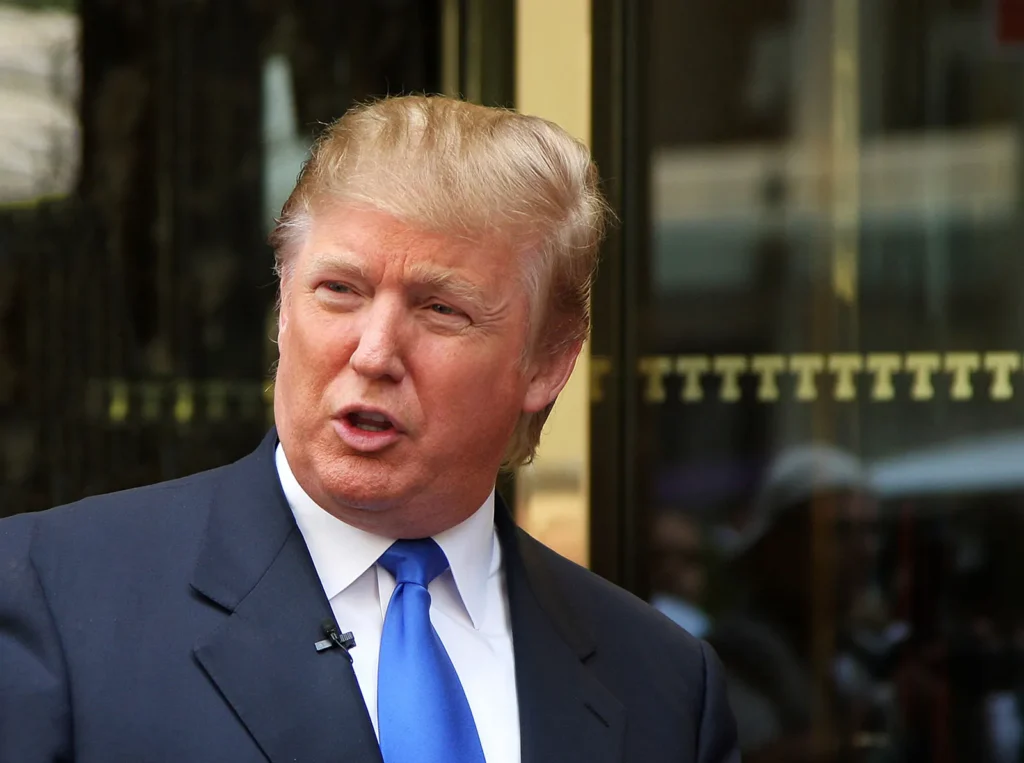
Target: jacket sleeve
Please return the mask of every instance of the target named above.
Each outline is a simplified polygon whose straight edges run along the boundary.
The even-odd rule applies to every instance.
[[[708,644],[701,642],[704,661],[704,693],[698,742],[697,763],[740,763],[740,754],[738,744],[735,720],[728,701],[723,668],[713,649]]]
[[[22,763],[48,763],[71,760],[71,715],[65,664],[60,641],[40,580],[30,556],[36,523],[32,515],[20,515],[0,521],[0,760]]]

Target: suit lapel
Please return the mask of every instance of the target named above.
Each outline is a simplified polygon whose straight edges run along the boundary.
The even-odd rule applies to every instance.
[[[503,549],[514,645],[523,763],[571,762],[612,763],[622,760],[625,711],[622,705],[594,676],[585,664],[597,653],[593,640],[573,614],[569,602],[563,597],[544,557],[546,550],[530,537],[516,528],[507,509],[501,504],[496,509],[498,530]]]
[[[323,638],[321,622],[333,615],[303,540],[281,491],[274,462],[276,432],[272,431],[256,453],[227,468],[210,513],[205,542],[196,565],[192,588],[227,611],[223,625],[197,640],[194,651],[198,661],[271,762],[340,760],[356,763],[381,763],[379,748],[351,664],[337,647],[318,653],[313,644]]]
[[[274,461],[277,433],[272,430],[256,453],[225,469],[211,509],[204,542],[191,583],[198,593],[226,611],[223,624],[196,640],[195,657],[271,763],[341,759],[349,763],[382,763],[376,738],[351,665],[339,648],[318,653],[313,644],[322,639],[321,622],[333,616],[310,556],[281,490]],[[516,527],[507,509],[498,502],[496,522],[504,553],[517,676],[523,763],[571,762],[616,763],[622,759],[625,712],[620,702],[594,677],[586,664],[597,653],[593,640],[573,612],[550,571],[543,547]]]

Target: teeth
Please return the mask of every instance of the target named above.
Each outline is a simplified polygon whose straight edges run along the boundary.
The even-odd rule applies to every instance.
[[[384,431],[390,428],[390,425],[386,424],[378,424],[362,421],[356,421],[355,426],[360,429],[366,431],[377,432]]]
[[[364,431],[379,432],[391,429],[393,425],[388,417],[381,414],[369,412],[358,412],[351,414],[350,419],[354,426]]]

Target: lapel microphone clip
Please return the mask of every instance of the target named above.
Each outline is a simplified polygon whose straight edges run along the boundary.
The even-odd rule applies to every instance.
[[[339,634],[338,629],[332,618],[325,618],[322,623],[323,634],[328,638],[315,642],[314,646],[317,652],[322,652],[334,647],[340,648],[351,664],[353,661],[349,651],[357,645],[354,636],[351,632],[344,632]]]

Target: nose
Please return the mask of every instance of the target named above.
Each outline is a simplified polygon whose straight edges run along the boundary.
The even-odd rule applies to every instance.
[[[403,355],[401,348],[402,312],[400,307],[382,300],[377,300],[365,311],[365,321],[361,327],[357,345],[350,359],[350,365],[360,375],[370,379],[380,379],[389,378],[393,381],[401,381],[405,374]]]

